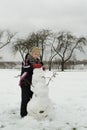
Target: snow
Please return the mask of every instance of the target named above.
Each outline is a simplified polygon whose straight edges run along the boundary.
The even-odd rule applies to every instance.
[[[53,105],[50,98],[49,97],[49,90],[47,85],[46,84],[45,70],[44,72],[42,68],[36,68],[35,70],[34,68],[32,79],[32,86],[31,88],[33,92],[34,93],[32,98],[28,106],[29,115],[32,116],[38,120],[43,120],[41,119],[47,118],[51,119],[52,117],[53,109],[52,105],[53,107]]]
[[[87,71],[75,71],[59,72],[55,72],[46,70],[45,75],[46,80],[46,84],[48,84],[49,90],[49,97],[53,104],[53,109],[52,114],[53,114],[51,118],[46,117],[41,120],[39,120],[30,115],[27,116],[23,118],[20,117],[20,110],[21,92],[20,88],[18,85],[19,77],[17,78],[16,76],[20,74],[20,70],[12,69],[0,69],[0,115],[0,130],[72,130],[72,128],[76,128],[76,130],[87,130]],[[53,78],[50,80],[51,76]],[[52,75],[55,73],[55,76]],[[49,85],[48,83],[49,81]]]

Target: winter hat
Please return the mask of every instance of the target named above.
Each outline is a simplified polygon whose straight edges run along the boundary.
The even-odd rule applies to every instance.
[[[32,47],[30,51],[31,56],[35,51],[40,57],[40,48],[36,47]]]

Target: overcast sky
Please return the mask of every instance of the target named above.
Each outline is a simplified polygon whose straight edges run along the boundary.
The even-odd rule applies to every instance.
[[[65,30],[73,32],[78,35],[83,35],[87,36],[87,0],[0,0],[0,30],[9,29],[9,30],[19,32],[19,34],[24,34],[42,29],[49,29],[56,32]],[[9,52],[10,51],[4,50],[5,53],[3,53],[3,50],[0,50],[0,55],[1,53],[5,55],[6,59],[10,60]],[[78,55],[83,58],[85,57],[82,55]],[[6,53],[7,51],[8,55]],[[20,59],[19,56],[18,58]],[[87,56],[86,54],[85,56]]]
[[[38,31],[36,30],[43,29],[50,29],[54,31],[67,30],[78,34],[85,35],[87,34],[87,0],[0,0],[0,29],[8,29],[24,33],[27,32]]]

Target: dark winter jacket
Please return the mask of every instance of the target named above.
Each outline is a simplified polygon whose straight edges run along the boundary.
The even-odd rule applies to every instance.
[[[26,86],[31,84],[32,83],[32,79],[33,69],[35,68],[39,68],[44,65],[43,64],[40,60],[41,59],[34,59],[31,55],[27,54],[25,57],[25,61],[23,62],[22,63],[21,73],[21,77],[19,83],[20,87],[22,84],[26,84]]]

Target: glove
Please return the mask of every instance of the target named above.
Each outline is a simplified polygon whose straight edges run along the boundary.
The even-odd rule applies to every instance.
[[[35,63],[34,65],[33,63],[33,68],[41,68],[42,66],[43,65],[39,63]]]

